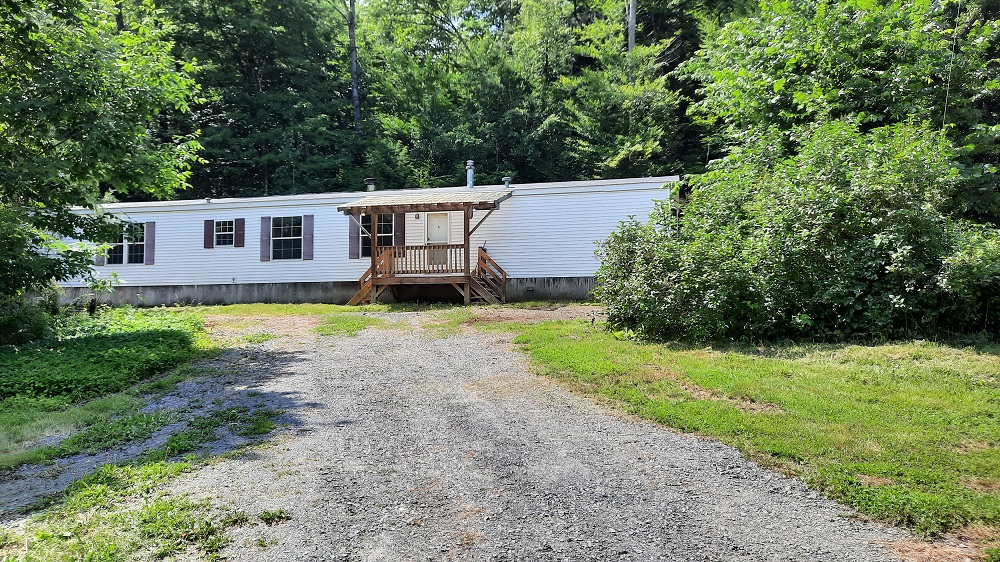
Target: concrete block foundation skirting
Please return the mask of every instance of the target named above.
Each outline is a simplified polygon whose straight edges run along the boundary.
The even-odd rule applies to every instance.
[[[360,289],[357,281],[334,282],[268,283],[200,285],[146,286],[118,286],[110,296],[103,297],[101,301],[138,306],[165,306],[181,304],[308,303],[345,304]],[[587,300],[595,285],[594,277],[508,278],[507,301],[512,302],[539,300]],[[396,295],[399,300],[461,302],[461,298],[451,286],[399,286]],[[87,287],[66,287],[61,300],[66,304],[82,299],[91,292]],[[384,299],[387,303],[395,299],[387,292]]]

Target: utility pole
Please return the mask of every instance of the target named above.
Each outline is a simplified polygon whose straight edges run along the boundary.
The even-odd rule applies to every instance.
[[[360,134],[361,130],[361,119],[359,89],[358,63],[356,39],[356,0],[349,0],[348,22],[350,67],[352,83],[353,118],[356,132]]]
[[[636,15],[637,7],[637,0],[629,0],[628,17],[628,51],[630,52],[634,49],[635,41]]]

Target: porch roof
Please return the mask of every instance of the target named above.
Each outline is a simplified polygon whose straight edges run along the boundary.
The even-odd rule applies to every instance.
[[[512,190],[492,190],[466,189],[461,191],[431,192],[416,190],[412,193],[385,195],[369,195],[353,202],[338,206],[337,209],[347,215],[389,213],[423,212],[434,211],[457,211],[467,208],[478,209],[495,209],[512,194]]]

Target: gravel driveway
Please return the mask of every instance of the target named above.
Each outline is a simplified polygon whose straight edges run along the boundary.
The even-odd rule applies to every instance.
[[[293,357],[279,376],[265,380],[258,389],[263,396],[280,395],[289,407],[287,436],[242,458],[220,461],[176,482],[172,490],[205,497],[255,516],[266,510],[286,509],[292,519],[272,526],[257,523],[233,530],[226,554],[231,560],[475,560],[877,561],[895,560],[882,541],[905,539],[905,533],[856,520],[847,508],[820,498],[801,484],[747,462],[732,448],[623,416],[528,372],[527,364],[503,336],[465,333],[439,340],[416,328],[411,331],[364,331],[356,337],[282,338],[268,342],[266,349]]]

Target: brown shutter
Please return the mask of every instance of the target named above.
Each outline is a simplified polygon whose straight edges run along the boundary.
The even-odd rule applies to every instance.
[[[394,215],[393,236],[394,234],[393,243],[396,246],[405,246],[405,213],[396,213]]]
[[[261,217],[260,246],[260,261],[270,261],[271,249],[271,217]]]
[[[155,261],[155,222],[150,221],[145,223],[145,235],[144,261],[144,265],[153,265]]]
[[[245,247],[245,218],[237,218],[234,222],[234,247]]]
[[[308,214],[303,216],[302,231],[303,236],[302,245],[302,260],[313,260],[314,234],[314,215]]]
[[[360,257],[360,215],[348,215],[349,223],[349,259],[359,259]]]
[[[210,249],[214,247],[215,221],[210,219],[204,221],[204,249]]]

